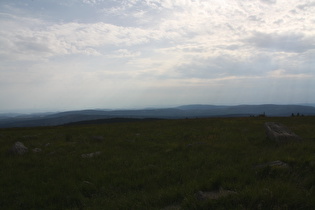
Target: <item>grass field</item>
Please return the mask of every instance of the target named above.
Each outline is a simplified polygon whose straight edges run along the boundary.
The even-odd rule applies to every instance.
[[[49,127],[0,129],[1,154],[0,159],[0,209],[315,209],[315,117],[290,117],[286,118],[253,117],[249,118],[221,118],[169,120],[146,122],[116,123],[110,124]],[[291,142],[281,146],[266,138],[263,125],[266,121],[283,123],[294,132],[303,138],[303,142]],[[21,141],[30,151],[22,156],[8,154],[8,151],[16,141]],[[270,166],[264,164],[278,160],[286,163],[288,167]],[[81,154],[90,154],[98,151],[102,153],[90,158],[83,158]],[[32,152],[33,148],[40,148],[42,152]],[[200,197],[201,192],[208,196]]]

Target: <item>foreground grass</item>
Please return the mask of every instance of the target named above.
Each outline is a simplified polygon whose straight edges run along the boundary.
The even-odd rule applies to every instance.
[[[166,120],[151,122],[141,122],[65,127],[0,129],[1,154],[0,159],[0,209],[315,209],[315,117],[300,117],[298,118],[223,118],[172,120]],[[283,145],[278,145],[274,142],[266,139],[263,126],[265,121],[273,121],[285,124],[304,139],[302,143],[293,142]],[[215,199],[199,199],[196,195],[199,191],[206,192],[218,191],[220,189],[230,190],[236,193]],[[23,156],[8,155],[7,150],[17,141],[21,141],[31,150]],[[290,167],[255,167],[276,160],[286,162]],[[91,158],[82,158],[81,155],[90,153],[100,151],[101,155]],[[42,152],[36,153],[32,152],[32,148],[41,148]]]

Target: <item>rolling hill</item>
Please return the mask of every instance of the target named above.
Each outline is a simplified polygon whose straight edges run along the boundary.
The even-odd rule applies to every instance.
[[[155,109],[123,110],[83,110],[52,113],[21,115],[16,114],[12,115],[0,115],[0,127],[4,128],[13,127],[23,127],[46,126],[54,126],[77,122],[106,119],[106,123],[111,121],[107,119],[133,119],[145,119],[149,118],[162,119],[174,119],[193,118],[216,117],[236,117],[257,116],[263,114],[267,116],[291,116],[291,114],[310,115],[315,115],[315,107],[302,105],[276,105],[272,104],[258,105],[248,105],[226,106],[204,105],[200,105],[187,105],[171,108]]]

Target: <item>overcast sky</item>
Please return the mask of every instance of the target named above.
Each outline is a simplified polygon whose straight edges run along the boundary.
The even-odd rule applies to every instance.
[[[134,108],[168,106],[187,104],[262,104],[269,103],[280,104],[303,103],[315,103],[315,1],[311,0],[65,0],[0,0],[0,113],[15,110],[66,110],[96,108]]]

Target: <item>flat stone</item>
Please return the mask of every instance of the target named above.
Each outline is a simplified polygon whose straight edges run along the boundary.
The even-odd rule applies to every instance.
[[[290,166],[288,164],[278,160],[276,161],[270,162],[267,164],[271,167],[278,167],[287,168]]]
[[[267,137],[272,140],[274,140],[278,143],[285,143],[289,141],[301,141],[301,138],[290,130],[290,129],[283,125],[279,123],[271,122],[266,122],[264,125]]]
[[[257,165],[256,168],[272,167],[273,168],[289,168],[289,165],[286,163],[279,160],[275,161],[274,161],[263,164]]]
[[[32,150],[35,154],[36,153],[42,152],[42,149],[40,148],[35,148]]]
[[[98,152],[95,152],[87,154],[82,154],[81,157],[84,158],[92,158],[96,156],[98,156],[102,153],[100,151],[96,151]]]

